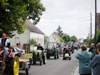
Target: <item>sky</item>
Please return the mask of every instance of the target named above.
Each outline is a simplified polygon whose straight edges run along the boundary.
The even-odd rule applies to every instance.
[[[93,32],[94,30],[94,22],[95,24],[94,19],[94,1],[96,0],[41,0],[41,4],[42,2],[43,4],[46,9],[46,10],[41,17],[41,19],[39,23],[38,22],[37,27],[39,27],[39,29],[45,33],[45,35],[49,36],[54,32],[55,32],[59,25],[60,26],[61,26],[62,29],[64,33],[65,33],[71,36],[75,35],[78,38],[86,38],[88,36],[90,29],[90,13],[91,11],[93,15],[92,16],[93,20],[92,18],[93,22],[92,20],[93,28]],[[100,12],[100,0],[97,0],[98,8],[98,12]],[[93,33],[94,35],[94,32]]]

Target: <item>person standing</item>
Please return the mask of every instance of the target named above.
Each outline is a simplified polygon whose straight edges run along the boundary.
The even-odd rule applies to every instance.
[[[96,46],[98,54],[95,56],[93,56],[95,57],[91,60],[90,65],[93,70],[93,75],[100,75],[100,44],[99,42]]]
[[[84,45],[82,46],[81,47],[81,53],[77,54],[76,57],[79,61],[79,74],[82,75],[92,75],[91,72],[90,62],[92,55],[93,54],[87,51],[87,47]]]
[[[21,49],[19,48],[21,48],[21,44],[19,43],[16,44],[17,48]]]
[[[92,59],[97,53],[97,51],[94,45],[94,44],[93,42],[90,46],[89,52],[90,52],[93,54]]]
[[[7,56],[9,52],[8,49],[9,51],[10,46],[10,42],[8,38],[7,37],[6,33],[4,33],[3,32],[2,37],[0,41],[1,46],[4,48],[5,48],[5,55]]]

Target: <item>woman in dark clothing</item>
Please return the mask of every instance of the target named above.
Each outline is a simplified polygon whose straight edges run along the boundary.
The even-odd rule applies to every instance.
[[[97,50],[98,54],[94,56],[94,57],[90,64],[92,69],[93,69],[93,75],[100,75],[100,43],[98,43],[97,46]]]

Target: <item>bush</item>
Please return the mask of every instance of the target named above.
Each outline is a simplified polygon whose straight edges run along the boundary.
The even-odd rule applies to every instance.
[[[96,44],[99,42],[100,42],[100,31],[98,29],[97,33]]]
[[[96,44],[100,42],[100,31],[98,29],[97,33],[96,42]],[[92,38],[88,40],[88,41],[89,47],[91,43],[94,43],[94,38]]]
[[[30,45],[32,45],[37,46],[37,42],[33,39],[30,40]]]

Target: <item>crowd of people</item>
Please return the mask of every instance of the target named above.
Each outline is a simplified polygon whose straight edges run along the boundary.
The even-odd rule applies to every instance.
[[[88,49],[87,51],[87,46],[86,45],[82,45],[81,48],[81,53],[77,54],[76,57],[78,59],[79,63],[79,74],[82,75],[100,75],[100,44],[99,42],[96,46],[96,48],[93,43],[90,45],[89,51]]]

